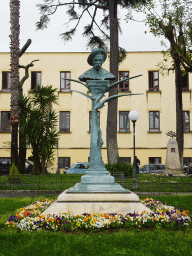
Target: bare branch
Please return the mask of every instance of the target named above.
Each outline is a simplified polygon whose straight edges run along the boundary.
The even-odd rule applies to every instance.
[[[39,59],[37,60],[33,60],[32,62],[25,66],[23,65],[19,65],[19,68],[21,68],[25,69],[25,74],[23,78],[21,79],[20,84],[20,88],[21,90],[24,83],[28,78],[29,76],[29,72],[28,72],[30,67],[35,66],[32,64],[36,61],[39,61]]]
[[[111,39],[110,38],[100,27],[94,19],[93,21],[93,17],[89,11],[88,9],[87,11],[88,13],[92,19],[92,22],[94,22],[98,29],[105,35],[107,39]]]
[[[30,45],[32,41],[31,39],[28,39],[24,46],[22,48],[19,53],[19,58],[20,58]]]
[[[89,6],[85,8],[82,12],[78,19],[77,23],[74,28],[69,31],[66,32],[61,34],[61,36],[62,36],[64,40],[68,40],[72,38],[71,37],[70,35],[74,33],[79,24],[82,17],[85,11],[87,11],[87,9],[91,6]]]
[[[84,4],[77,2],[69,2],[67,3],[61,3],[50,5],[49,4],[48,8],[56,8],[56,7],[58,8],[60,6],[72,5],[76,5],[85,6],[85,4]],[[93,6],[103,10],[107,10],[107,6],[105,5],[95,4],[99,1],[97,0],[92,3],[87,3],[86,2],[86,6],[90,7]],[[42,4],[38,4],[37,7],[39,7],[40,11],[44,11],[40,9],[44,6],[46,5]]]

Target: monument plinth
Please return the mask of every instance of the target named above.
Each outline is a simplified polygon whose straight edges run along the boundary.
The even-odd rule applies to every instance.
[[[178,174],[182,174],[180,162],[178,146],[177,141],[172,137],[176,137],[176,134],[173,132],[171,131],[166,134],[167,136],[171,136],[172,138],[169,139],[167,147],[166,157],[165,168],[164,173]]]
[[[107,56],[107,52],[102,49],[94,49],[88,57],[88,63],[94,67],[87,71],[78,78],[81,81],[71,80],[82,84],[90,90],[92,96],[78,91],[73,91],[79,93],[92,100],[91,127],[90,154],[90,167],[81,178],[81,182],[70,188],[59,195],[57,201],[53,203],[50,207],[43,212],[44,215],[51,214],[57,214],[65,212],[73,214],[92,213],[99,213],[103,212],[112,213],[119,213],[124,214],[136,212],[140,213],[144,211],[152,212],[140,202],[138,196],[127,189],[124,188],[119,184],[115,182],[115,178],[106,170],[102,157],[101,150],[103,143],[101,131],[98,121],[97,114],[98,109],[102,108],[106,102],[118,97],[134,95],[132,94],[128,94],[114,95],[102,100],[105,93],[109,91],[109,89],[115,86],[122,81],[131,79],[136,77],[128,78],[109,85],[109,81],[115,79],[114,75],[105,70],[101,67]],[[81,82],[87,82],[85,84]]]

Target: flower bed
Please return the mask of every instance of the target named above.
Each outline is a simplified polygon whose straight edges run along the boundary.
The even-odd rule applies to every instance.
[[[15,216],[11,215],[6,224],[9,228],[15,228],[22,231],[27,230],[33,231],[34,230],[50,230],[55,231],[62,230],[66,231],[83,230],[113,229],[122,228],[131,228],[160,227],[172,229],[183,229],[190,225],[191,225],[191,218],[187,215],[188,211],[180,211],[173,207],[167,205],[161,201],[155,201],[151,198],[146,198],[140,202],[142,203],[153,211],[153,213],[149,213],[144,211],[142,214],[133,213],[129,213],[125,215],[114,213],[98,213],[90,214],[84,213],[80,215],[75,216],[68,214],[64,213],[59,215],[53,215],[43,216],[42,213],[53,201],[46,199],[40,202],[39,201],[20,209]]]
[[[168,174],[163,173],[165,174],[153,173],[148,174],[151,176],[160,177],[181,177],[179,178],[184,177],[188,177],[192,176],[192,174],[189,174],[189,175],[185,173],[181,174],[175,174],[167,173]]]

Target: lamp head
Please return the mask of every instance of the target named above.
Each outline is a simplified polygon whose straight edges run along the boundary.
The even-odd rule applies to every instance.
[[[132,110],[129,114],[129,119],[134,122],[136,122],[139,116],[139,114],[136,110]]]

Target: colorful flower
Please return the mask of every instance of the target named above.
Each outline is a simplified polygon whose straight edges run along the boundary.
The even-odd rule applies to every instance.
[[[22,208],[17,212],[16,216],[12,215],[10,217],[6,223],[7,227],[10,227],[22,230],[31,230],[29,231],[44,229],[55,231],[60,230],[68,230],[85,229],[92,230],[97,229],[118,228],[122,227],[127,228],[133,227],[137,228],[148,227],[159,225],[166,228],[167,227],[183,228],[191,224],[191,218],[187,215],[188,211],[180,211],[171,206],[166,205],[164,202],[159,201],[155,201],[151,198],[146,198],[141,201],[144,205],[150,208],[153,212],[149,213],[145,211],[140,214],[135,213],[129,213],[125,215],[114,213],[95,213],[91,214],[85,213],[74,216],[71,214],[63,213],[63,214],[43,216],[42,213],[53,201],[46,199],[40,202],[36,202],[26,207]]]

